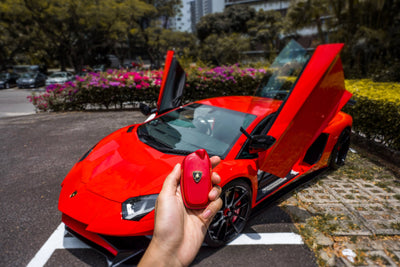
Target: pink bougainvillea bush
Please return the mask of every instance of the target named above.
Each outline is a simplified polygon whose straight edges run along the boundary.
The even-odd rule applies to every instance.
[[[134,72],[123,70],[108,70],[107,72],[97,73],[89,73],[83,77],[77,76],[75,82],[68,82],[64,84],[55,84],[47,86],[45,92],[41,94],[34,93],[28,98],[37,109],[41,111],[60,111],[94,109],[107,109],[114,108],[121,109],[132,107],[135,103],[144,102],[154,106],[157,100],[163,74],[163,70],[149,71],[138,71]],[[241,68],[237,65],[212,68],[208,68],[190,67],[187,71],[187,80],[184,95],[184,101],[187,102],[216,96],[229,95],[244,95],[253,94],[255,89],[266,72],[266,69]]]
[[[190,101],[219,96],[232,95],[253,95],[262,78],[266,75],[266,69],[262,68],[261,69],[249,68],[240,68],[238,64],[231,66],[226,66],[211,68],[205,68],[193,67],[188,70],[188,77],[185,98]]]

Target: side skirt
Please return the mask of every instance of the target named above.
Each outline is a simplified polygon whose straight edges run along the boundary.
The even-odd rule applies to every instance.
[[[282,178],[279,177],[266,172],[260,171],[259,170],[258,177],[258,189],[256,198],[256,202],[257,202],[264,198],[275,190],[281,185],[292,179],[298,175],[299,173],[292,170],[286,177]]]

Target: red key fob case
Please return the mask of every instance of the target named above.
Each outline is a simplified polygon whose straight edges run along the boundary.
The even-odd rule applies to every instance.
[[[210,159],[205,149],[200,149],[184,157],[182,164],[182,168],[180,184],[182,196],[185,206],[190,209],[201,209],[205,208],[208,204],[208,195],[212,187],[211,176],[212,168]]]

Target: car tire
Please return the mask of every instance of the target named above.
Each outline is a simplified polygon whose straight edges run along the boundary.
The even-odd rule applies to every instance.
[[[336,144],[335,145],[331,153],[329,161],[329,167],[334,170],[336,170],[345,164],[345,160],[350,146],[350,134],[351,132],[349,128],[345,128],[341,133]]]
[[[10,84],[9,83],[5,83],[5,89],[9,89],[10,88]]]
[[[205,241],[208,246],[217,247],[224,245],[238,236],[244,228],[247,222],[251,212],[252,192],[250,186],[244,180],[234,180],[223,187],[221,195],[223,205],[220,211],[218,211],[209,227],[205,237]]]

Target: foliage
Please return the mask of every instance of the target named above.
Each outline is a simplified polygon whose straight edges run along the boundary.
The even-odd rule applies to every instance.
[[[124,0],[120,1],[110,0],[5,0],[0,2],[0,14],[2,18],[0,24],[0,60],[2,65],[20,63],[28,64],[37,63],[44,63],[51,64],[55,61],[63,70],[68,66],[73,66],[78,73],[84,64],[94,65],[107,62],[106,55],[111,53],[115,54],[121,59],[128,57],[131,50],[138,47],[148,47],[147,53],[152,53],[153,44],[147,44],[150,38],[145,30],[150,26],[150,22],[161,16],[166,19],[163,24],[167,24],[167,19],[176,13],[176,6],[180,4],[180,0],[169,1],[163,0]],[[161,29],[161,25],[153,25]]]
[[[108,109],[113,106],[122,109],[126,105],[130,105],[136,102],[151,102],[155,100],[158,93],[161,82],[162,71],[131,72],[123,70],[111,70],[101,73],[90,73],[84,77],[77,76],[75,82],[70,82],[63,84],[54,84],[46,87],[46,93],[39,95],[33,94],[28,98],[38,110],[45,111],[57,111],[80,110],[95,108],[103,108]]]
[[[346,44],[342,57],[345,68],[346,75],[350,78],[357,78],[374,77],[375,80],[382,81],[400,81],[399,69],[400,49],[400,1],[396,0],[362,0],[300,0],[292,2],[287,14],[285,32],[296,35],[295,30],[313,26],[318,29],[318,43],[326,43],[341,42]],[[315,47],[316,42],[310,44]]]
[[[325,43],[325,38],[323,33],[322,24],[323,26],[322,16],[326,15],[329,11],[329,7],[328,0],[305,0],[303,1],[297,1],[291,5],[287,13],[287,17],[289,24],[286,30],[292,32],[295,30],[299,30],[305,27],[316,26],[318,31],[318,38],[320,43]]]
[[[159,69],[164,58],[165,52],[168,50],[173,50],[179,55],[189,56],[193,56],[193,53],[196,49],[196,40],[194,35],[189,33],[183,32],[172,31],[168,29],[164,29],[157,27],[150,27],[145,30],[145,34],[147,35],[148,41],[147,40],[148,49],[152,51],[153,59]]]
[[[200,41],[204,40],[209,36],[214,34],[221,35],[235,33],[247,33],[247,22],[254,17],[256,13],[255,10],[246,6],[232,6],[225,9],[224,12],[218,13],[209,14],[202,17],[199,22],[196,26],[197,31],[197,35]]]
[[[279,35],[283,27],[283,22],[281,13],[274,11],[265,11],[261,9],[261,10],[256,13],[254,17],[247,21],[248,33],[250,37],[251,48],[254,50],[258,50],[273,51],[277,48],[276,45],[279,41]],[[274,53],[271,55],[274,56]]]
[[[225,9],[224,12],[219,13],[209,14],[201,18],[199,23],[196,25],[197,31],[197,36],[201,42],[200,43],[198,58],[216,65],[232,64],[236,62],[243,62],[246,58],[243,52],[254,50],[261,50],[274,55],[279,39],[280,31],[282,28],[282,15],[278,12],[270,11],[266,12],[262,10],[256,12],[255,10],[246,6],[232,6]]]
[[[153,104],[158,97],[163,71],[145,71],[133,72],[122,70],[111,70],[101,73],[90,73],[84,77],[77,77],[75,82],[69,82],[61,85],[57,84],[47,86],[45,93],[40,95],[34,93],[29,98],[30,100],[37,109],[43,111],[57,111],[80,110],[95,108],[106,109],[113,107],[121,109],[139,102],[145,102]],[[186,102],[222,95],[252,95],[266,69],[241,68],[237,65],[212,68],[191,67],[188,72],[184,98]]]
[[[346,107],[345,111],[351,114],[354,120],[353,129],[358,133],[364,135],[369,139],[383,144],[400,151],[400,84],[396,83],[380,83],[365,79],[363,80],[346,80],[346,89],[353,93],[353,98],[357,103],[353,106]]]
[[[199,51],[199,58],[204,61],[209,62],[216,65],[232,64],[236,62],[240,62],[243,56],[241,52],[244,51],[248,51],[250,48],[250,44],[248,38],[238,34],[234,33],[230,35],[220,36],[213,34],[209,36],[204,40],[202,45]]]
[[[254,69],[256,68],[240,68],[238,64],[235,65],[210,68],[193,67],[189,69],[188,74],[186,90],[184,96],[186,101],[191,101],[220,96],[237,95],[253,95],[255,90],[266,72],[265,68]]]

